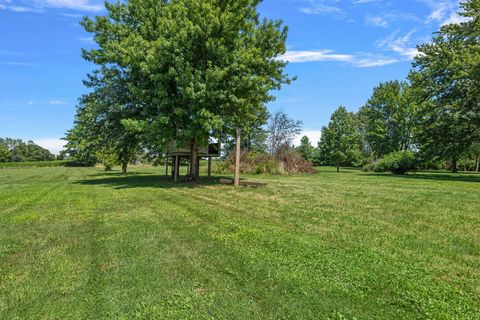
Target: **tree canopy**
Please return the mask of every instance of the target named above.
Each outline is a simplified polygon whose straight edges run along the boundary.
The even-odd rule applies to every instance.
[[[443,26],[431,43],[427,43],[419,46],[419,54],[415,59],[410,77],[413,86],[419,90],[419,97],[423,103],[419,111],[420,115],[421,129],[418,136],[424,152],[428,155],[451,159],[453,172],[457,169],[457,162],[461,155],[469,149],[480,136],[480,89],[479,85],[480,75],[480,0],[471,0],[461,4],[463,10],[460,14],[469,19],[465,22]]]
[[[106,3],[107,15],[93,19],[85,17],[82,24],[88,32],[92,33],[99,48],[83,51],[84,58],[100,66],[101,70],[109,69],[120,70],[125,82],[125,98],[123,102],[135,115],[129,124],[142,129],[144,143],[161,150],[172,140],[191,144],[193,167],[199,142],[204,143],[209,137],[230,134],[238,127],[247,130],[260,119],[266,119],[266,103],[274,99],[272,91],[292,81],[283,71],[287,63],[278,59],[286,50],[287,28],[279,21],[260,19],[257,9],[260,0],[225,1],[211,0],[176,0],[168,1],[146,0],[131,0],[126,2]],[[108,95],[111,93],[96,91],[96,95]],[[191,168],[194,175],[197,168]]]

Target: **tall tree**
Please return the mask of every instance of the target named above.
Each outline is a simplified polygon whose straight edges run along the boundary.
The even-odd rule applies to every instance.
[[[141,107],[142,120],[151,144],[163,149],[171,139],[190,144],[192,161],[191,175],[195,180],[197,173],[196,162],[199,144],[206,143],[211,135],[233,134],[237,127],[247,129],[248,125],[264,115],[266,111],[265,104],[273,99],[271,91],[291,81],[283,71],[286,63],[278,59],[286,50],[285,45],[287,30],[280,21],[260,20],[257,8],[261,0],[228,1],[208,0],[178,0],[168,1],[146,0],[131,0],[107,5],[107,16],[83,20],[83,25],[87,31],[93,33],[99,49],[84,51],[84,58],[102,66],[115,65],[128,72],[130,99]]]
[[[77,112],[75,127],[68,132],[66,139],[70,142],[66,145],[72,155],[88,161],[92,158],[104,159],[111,163],[114,154],[117,163],[121,164],[123,174],[127,173],[128,164],[134,160],[136,154],[140,147],[140,140],[143,122],[139,123],[140,111],[136,104],[132,103],[128,94],[128,85],[127,76],[121,69],[113,67],[104,67],[90,74],[85,84],[94,91],[82,97]]]
[[[279,111],[272,115],[268,128],[268,145],[269,151],[271,155],[276,155],[280,151],[284,149],[288,149],[292,147],[293,140],[302,132],[302,128],[303,122],[291,119],[285,112]]]
[[[415,124],[415,106],[413,92],[407,82],[391,81],[390,82],[382,83],[374,89],[372,96],[365,105],[359,112],[359,117],[361,125],[361,129],[369,149],[373,154],[375,158],[380,158],[389,153],[399,151],[407,150],[412,147]]]
[[[466,152],[479,137],[480,129],[480,60],[480,0],[471,0],[461,4],[463,10],[460,14],[468,19],[465,22],[443,26],[431,43],[421,45],[418,49],[420,53],[415,59],[413,70],[409,76],[414,86],[420,93],[420,97],[423,102],[419,111],[422,130],[419,133],[419,140],[426,155],[450,160],[452,171],[457,171],[457,162],[460,156]]]
[[[322,135],[320,143],[319,143],[320,155],[328,164],[332,164],[336,166],[338,173],[340,170],[340,165],[355,164],[361,159],[361,137],[354,118],[353,114],[348,112],[345,107],[341,106],[332,114],[331,119],[327,127],[322,128]]]
[[[315,149],[312,145],[308,136],[303,136],[301,139],[300,144],[297,148],[297,150],[305,159],[309,161],[313,161]]]

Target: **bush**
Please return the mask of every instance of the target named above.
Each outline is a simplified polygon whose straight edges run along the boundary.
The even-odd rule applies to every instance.
[[[243,174],[280,174],[278,175],[301,173],[316,173],[312,163],[306,160],[296,150],[290,150],[281,153],[276,157],[263,153],[250,153],[242,150],[240,164],[240,172]],[[216,166],[215,171],[221,174],[229,174],[234,171],[235,157],[234,153],[230,153],[224,162]]]
[[[408,172],[413,172],[417,171],[418,167],[418,163],[413,153],[409,151],[401,151],[388,154],[382,159],[376,162],[371,163],[365,166],[364,167],[364,171],[377,172],[391,172],[395,174],[404,174]]]

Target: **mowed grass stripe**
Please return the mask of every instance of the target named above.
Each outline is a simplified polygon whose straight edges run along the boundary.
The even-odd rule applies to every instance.
[[[198,185],[169,183],[164,180],[161,168],[140,167],[127,177],[94,169],[54,168],[0,171],[0,190],[7,190],[7,197],[0,197],[0,208],[10,208],[10,213],[0,216],[0,319],[189,319],[208,318],[227,319],[318,318],[375,319],[397,318],[476,319],[479,315],[479,259],[478,232],[479,214],[477,210],[479,182],[467,175],[450,176],[421,174],[416,178],[398,178],[365,174],[351,169],[338,175],[325,167],[315,176],[275,177],[247,177],[268,182],[268,187],[261,189],[235,189],[206,182]],[[38,219],[17,219],[33,212],[41,213]],[[16,200],[24,205],[11,209]],[[28,185],[28,175],[34,177]]]

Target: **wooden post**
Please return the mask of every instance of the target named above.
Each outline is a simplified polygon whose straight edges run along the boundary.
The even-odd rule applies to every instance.
[[[234,184],[237,188],[240,184],[240,167],[241,147],[241,129],[237,127],[236,138],[236,148],[235,167],[235,171]]]
[[[208,157],[208,178],[211,178],[212,172],[212,157]]]
[[[175,156],[175,165],[174,165],[175,167],[174,182],[177,182],[179,177],[179,170],[180,164],[179,166],[180,162],[180,158],[179,156]]]
[[[165,160],[165,176],[168,177],[169,161],[169,157],[166,157]]]
[[[197,157],[196,173],[196,176],[199,177],[200,175],[200,157]]]

